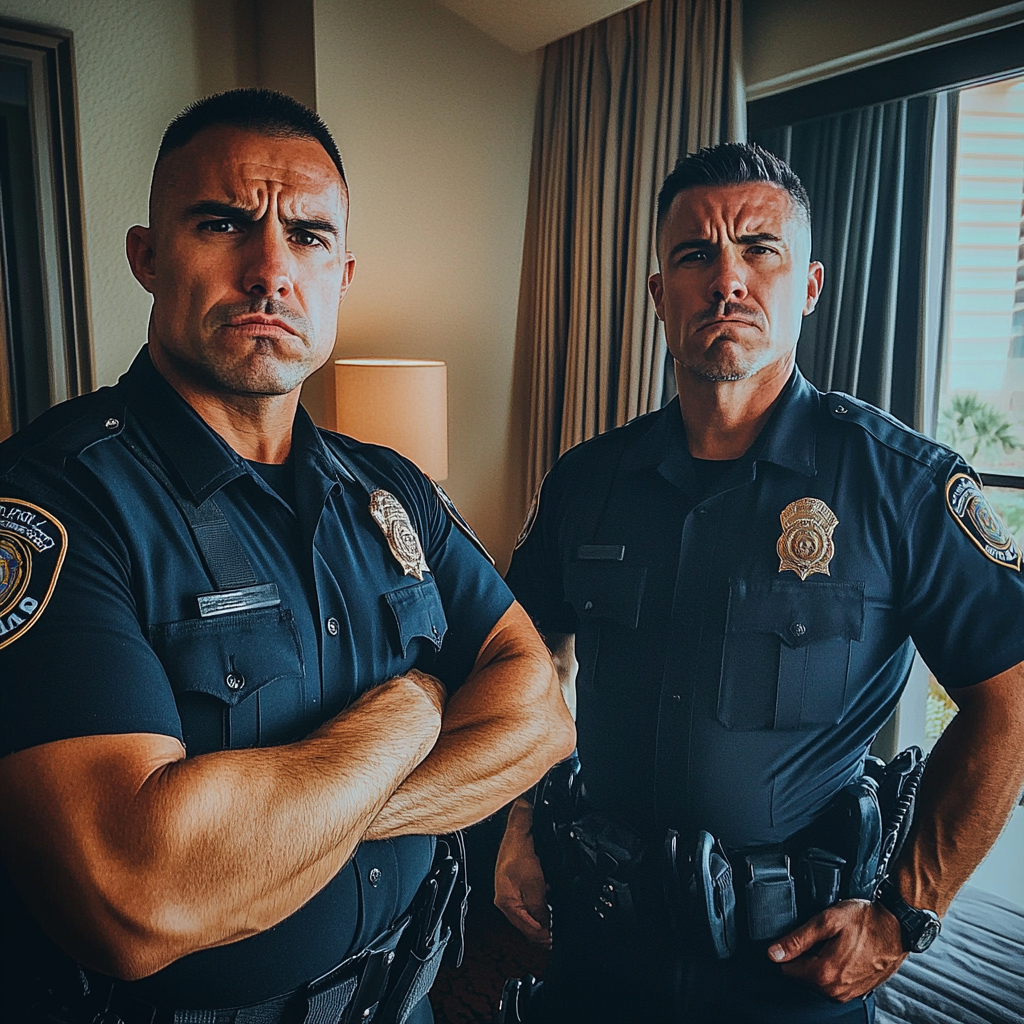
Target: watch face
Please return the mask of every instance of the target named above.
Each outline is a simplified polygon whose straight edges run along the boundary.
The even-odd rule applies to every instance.
[[[941,931],[941,925],[939,919],[934,915],[929,913],[928,918],[921,927],[920,933],[917,937],[910,945],[910,951],[917,953],[923,952],[931,946]]]

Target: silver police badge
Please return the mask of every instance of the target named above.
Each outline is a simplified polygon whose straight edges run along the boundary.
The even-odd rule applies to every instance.
[[[1022,555],[1013,538],[975,479],[967,473],[958,472],[951,475],[946,485],[946,496],[947,508],[960,527],[987,558],[994,562],[1020,571],[1022,566]]]
[[[832,534],[839,520],[823,500],[806,497],[793,502],[784,509],[780,515],[783,532],[777,543],[777,550],[780,560],[779,573],[792,569],[803,580],[813,573],[830,575],[829,564],[835,553]]]
[[[379,488],[370,495],[370,513],[386,537],[392,554],[402,568],[405,575],[411,575],[422,582],[425,573],[430,571],[425,559],[421,544],[407,512],[398,500],[390,493]]]
[[[34,625],[49,601],[63,562],[67,544],[67,535],[64,527],[44,510],[28,502],[0,497],[0,648],[7,646]]]

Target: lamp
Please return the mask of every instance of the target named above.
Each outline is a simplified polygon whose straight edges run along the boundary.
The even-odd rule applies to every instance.
[[[336,430],[358,440],[390,447],[412,461],[426,474],[436,480],[445,480],[448,474],[447,443],[447,367],[445,362],[437,360],[382,358],[348,358],[335,360],[336,408]]]

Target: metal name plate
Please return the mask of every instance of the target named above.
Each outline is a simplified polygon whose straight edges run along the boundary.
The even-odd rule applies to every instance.
[[[207,618],[240,612],[272,607],[280,605],[279,591],[276,583],[264,583],[231,590],[198,595],[197,599],[200,617]]]

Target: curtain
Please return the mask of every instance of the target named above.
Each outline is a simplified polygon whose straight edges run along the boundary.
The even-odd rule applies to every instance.
[[[802,180],[811,198],[813,256],[825,265],[825,285],[816,311],[805,320],[796,356],[802,371],[820,390],[842,390],[882,408],[919,430],[934,433],[944,313],[943,290],[952,177],[950,167],[950,108],[955,102],[944,93],[891,102],[762,133],[755,140],[787,160]]]
[[[527,353],[529,404],[526,497],[531,498],[545,474],[562,450],[663,404],[667,349],[647,289],[647,278],[656,268],[654,237],[655,199],[662,182],[679,158],[703,146],[745,138],[745,106],[741,71],[740,0],[649,0],[545,48],[536,116],[517,343]]]

